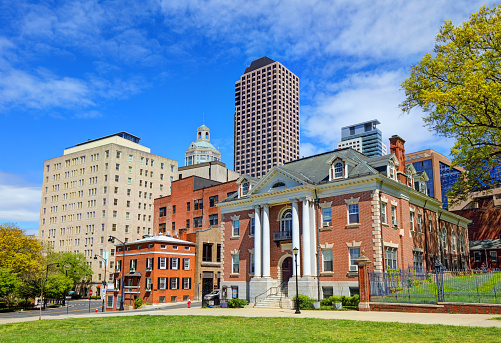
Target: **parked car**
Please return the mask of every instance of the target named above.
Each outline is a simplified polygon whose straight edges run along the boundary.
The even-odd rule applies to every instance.
[[[205,295],[204,298],[206,300],[220,300],[220,289],[215,289],[217,290],[214,290],[210,293]]]

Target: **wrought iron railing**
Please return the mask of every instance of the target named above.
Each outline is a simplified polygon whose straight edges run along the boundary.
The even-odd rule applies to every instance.
[[[273,235],[273,241],[291,240],[292,238],[292,231],[280,231],[278,232],[274,232]]]
[[[267,298],[268,296],[280,294],[280,307],[282,307],[282,299],[287,297],[288,295],[288,287],[286,287],[288,284],[288,280],[283,282],[280,285],[271,287],[266,290],[266,291],[261,293],[256,296],[255,297],[254,301],[254,305],[256,305],[258,301],[258,297],[260,301],[261,300]],[[285,294],[284,292],[285,289]]]

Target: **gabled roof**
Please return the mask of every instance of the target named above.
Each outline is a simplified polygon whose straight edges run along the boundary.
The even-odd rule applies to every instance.
[[[493,239],[491,240],[487,240],[469,241],[469,245],[470,251],[473,250],[497,249],[501,249],[501,239]]]

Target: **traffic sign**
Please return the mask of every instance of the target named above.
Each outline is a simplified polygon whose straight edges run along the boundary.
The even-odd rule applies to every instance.
[[[89,290],[89,296],[92,296],[93,295],[93,291],[91,290]]]

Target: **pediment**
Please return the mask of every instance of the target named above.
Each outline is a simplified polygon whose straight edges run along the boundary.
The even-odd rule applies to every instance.
[[[327,161],[327,164],[331,165],[336,162],[340,161],[350,165],[354,167],[354,166],[358,165],[358,163],[352,159],[340,153],[336,152],[334,152],[332,157]]]
[[[300,180],[289,174],[280,169],[274,168],[256,185],[253,188],[250,193],[253,195],[278,191],[306,184],[304,181]]]

